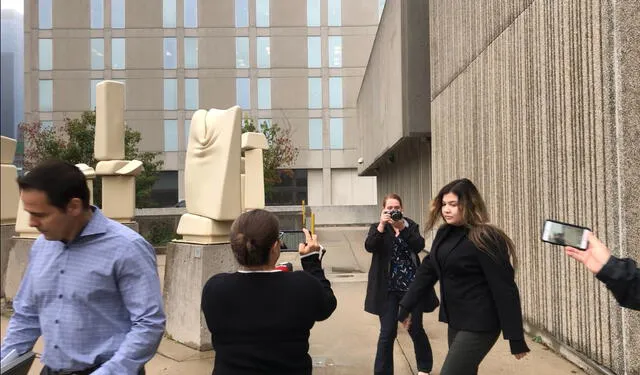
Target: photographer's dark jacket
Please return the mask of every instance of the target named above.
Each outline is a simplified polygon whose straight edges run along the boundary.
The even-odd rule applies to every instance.
[[[494,332],[502,330],[505,339],[509,340],[513,354],[529,351],[524,340],[522,314],[518,288],[514,279],[514,270],[509,261],[506,243],[495,244],[496,256],[493,257],[477,248],[467,237],[468,229],[444,224],[438,231],[434,239],[429,258],[425,260],[418,270],[414,281],[400,304],[402,308],[398,318],[403,321],[408,313],[439,279],[441,302],[439,320],[446,323],[453,329],[475,332]]]
[[[640,310],[640,270],[632,259],[621,259],[611,256],[609,260],[596,276],[600,281],[604,282],[607,287],[612,293],[620,305],[624,307],[636,310]]]
[[[201,305],[208,327],[212,334],[212,343],[216,353],[213,374],[219,375],[280,374],[312,374],[312,362],[308,352],[310,331],[315,322],[327,319],[336,308],[336,299],[322,269],[318,253],[314,253],[301,258],[304,272],[262,272],[217,274],[208,280],[203,289]]]
[[[371,266],[369,270],[368,279],[367,292],[365,302],[365,311],[378,315],[382,312],[387,299],[390,269],[390,260],[395,238],[395,232],[393,228],[390,224],[386,224],[384,232],[380,233],[377,229],[378,223],[371,224],[365,243],[365,249],[369,252],[373,254]],[[411,251],[411,255],[415,260],[417,267],[421,263],[417,253],[424,249],[425,242],[424,238],[420,235],[418,224],[412,220],[404,217],[408,225],[401,231],[399,235],[408,245]]]

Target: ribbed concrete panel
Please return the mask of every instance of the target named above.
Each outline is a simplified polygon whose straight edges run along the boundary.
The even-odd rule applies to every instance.
[[[431,71],[431,97],[434,98],[445,88],[483,51],[488,47],[499,34],[508,27],[519,14],[531,4],[533,0],[429,0],[429,18],[431,33],[430,39]]]
[[[433,192],[454,178],[469,177],[477,184],[487,202],[493,222],[506,230],[516,242],[521,264],[517,277],[521,292],[525,318],[529,323],[599,364],[619,374],[640,374],[637,313],[621,310],[601,283],[574,261],[566,257],[559,247],[546,245],[539,241],[541,225],[546,217],[589,226],[618,255],[639,257],[639,198],[640,87],[637,61],[640,42],[637,1],[547,1],[533,2],[462,71],[452,73],[460,56],[470,53],[465,47],[476,46],[482,38],[464,28],[480,32],[480,26],[464,26],[460,32],[436,15],[441,11],[464,15],[462,24],[481,25],[491,23],[483,10],[464,7],[465,1],[431,2],[432,93],[446,86],[432,101]],[[457,33],[449,45],[451,57],[437,57],[440,36],[448,32]],[[500,12],[517,12],[504,2]],[[449,84],[445,77],[456,76]],[[499,17],[494,22],[500,24],[505,20]]]

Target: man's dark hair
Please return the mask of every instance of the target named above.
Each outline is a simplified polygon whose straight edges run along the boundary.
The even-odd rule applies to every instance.
[[[18,178],[17,180],[20,190],[37,190],[45,193],[50,204],[64,211],[68,204],[73,198],[77,198],[81,200],[85,209],[89,209],[89,189],[84,174],[74,165],[63,161],[55,160],[48,160],[39,164],[27,174]]]

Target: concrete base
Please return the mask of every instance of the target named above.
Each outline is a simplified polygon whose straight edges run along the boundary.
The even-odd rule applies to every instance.
[[[235,272],[238,266],[229,244],[219,244],[207,245],[170,242],[167,247],[164,287],[163,293],[165,304],[167,336],[173,340],[195,349],[203,351],[212,349],[211,336],[201,311],[201,294],[203,286],[210,277],[218,273]]]
[[[134,221],[135,222],[126,222],[122,223],[122,224],[139,233],[139,226],[138,222]]]
[[[13,224],[4,224],[0,225],[0,298],[3,298],[5,294],[4,291],[5,278],[6,274],[10,251],[13,245],[12,238],[15,234],[15,223]]]
[[[31,247],[35,240],[36,239],[15,237],[12,239],[13,244],[8,257],[5,285],[5,298],[12,300],[16,295],[27,267]]]

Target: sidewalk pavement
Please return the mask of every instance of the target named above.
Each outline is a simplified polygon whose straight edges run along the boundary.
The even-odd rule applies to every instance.
[[[320,241],[328,249],[323,264],[338,300],[338,307],[330,318],[315,325],[310,336],[310,351],[314,364],[314,375],[357,375],[372,374],[379,327],[378,317],[366,313],[363,309],[370,255],[364,251],[363,244],[366,228],[345,227],[341,228],[317,228]],[[480,374],[519,374],[523,375],[546,374],[585,374],[584,372],[543,345],[535,343],[527,336],[527,342],[532,352],[519,362],[510,354],[508,342],[500,338],[480,367]],[[211,374],[214,352],[199,352],[164,338],[157,353],[146,366],[147,375],[157,375]],[[438,374],[447,350],[447,326],[437,321],[437,311],[424,316],[424,325],[430,340],[434,355],[434,374]],[[406,375],[416,374],[415,361],[411,339],[404,328],[399,326],[397,344],[394,348],[395,374]],[[291,261],[296,269],[300,269],[299,257],[294,253],[282,253],[281,261]],[[165,257],[161,254],[158,258],[158,267],[162,279],[164,275]],[[39,374],[42,365],[37,360],[29,374]],[[2,316],[2,337],[4,337],[8,320]],[[42,353],[42,344],[40,339],[35,348],[36,353]]]

